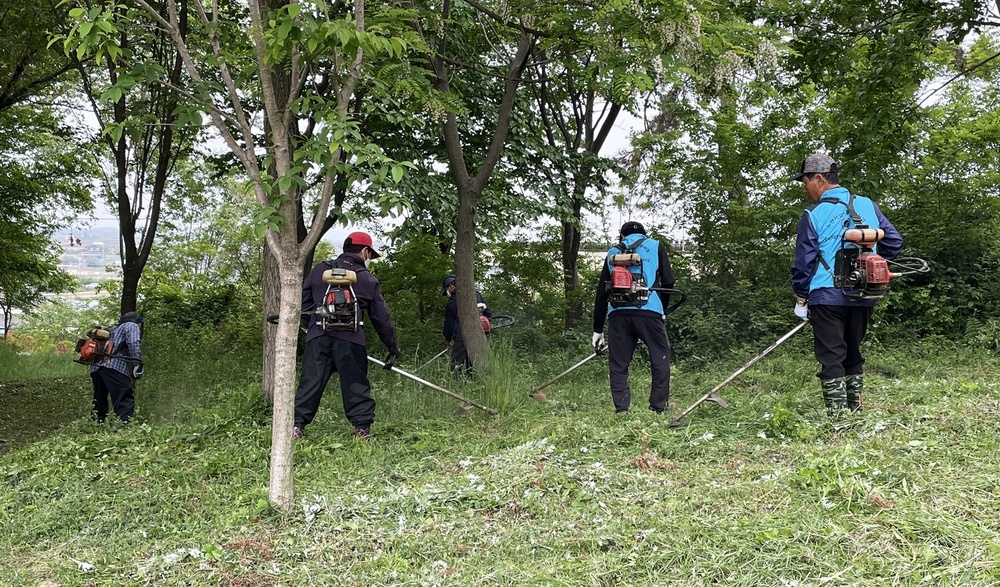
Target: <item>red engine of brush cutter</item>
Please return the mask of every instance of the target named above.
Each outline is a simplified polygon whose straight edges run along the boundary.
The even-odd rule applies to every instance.
[[[888,284],[893,275],[889,270],[887,262],[884,258],[874,253],[863,253],[860,260],[865,274],[865,283],[869,286],[880,287]]]
[[[617,290],[631,290],[633,286],[633,275],[625,266],[614,266],[611,278],[611,288]]]

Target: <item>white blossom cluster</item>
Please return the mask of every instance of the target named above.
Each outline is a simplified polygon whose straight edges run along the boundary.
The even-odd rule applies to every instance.
[[[743,60],[740,55],[731,50],[723,54],[717,62],[713,76],[715,88],[716,92],[720,92],[726,87],[735,83],[736,74],[743,64]]]
[[[757,74],[762,77],[771,75],[778,70],[778,62],[777,49],[770,41],[765,39],[757,46],[757,50],[754,56],[754,67]]]
[[[443,124],[447,117],[447,111],[439,104],[429,101],[425,101],[422,108],[427,117],[428,121],[435,124]]]
[[[508,0],[499,0],[494,4],[494,9],[500,17],[502,21],[508,21],[511,17],[511,8],[509,4]]]

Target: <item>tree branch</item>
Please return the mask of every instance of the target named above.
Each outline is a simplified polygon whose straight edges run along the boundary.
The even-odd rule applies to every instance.
[[[527,33],[535,37],[553,38],[551,34],[525,26],[517,22],[502,18],[499,14],[487,8],[475,0],[464,0],[467,4],[483,14],[485,14],[503,25],[519,31],[523,33]]]

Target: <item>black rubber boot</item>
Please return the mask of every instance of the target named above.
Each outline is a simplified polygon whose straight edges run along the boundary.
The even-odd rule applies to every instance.
[[[842,377],[826,380],[821,380],[824,404],[826,408],[828,416],[832,419],[837,420],[841,418],[848,407],[846,384],[846,378]]]
[[[860,412],[862,409],[862,397],[864,385],[863,374],[848,375],[846,381],[847,407],[853,412]]]

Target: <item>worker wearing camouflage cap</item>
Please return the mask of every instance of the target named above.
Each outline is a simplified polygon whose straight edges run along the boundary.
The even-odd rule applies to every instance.
[[[830,418],[838,419],[846,410],[859,411],[862,405],[864,358],[860,349],[877,299],[850,297],[842,287],[835,286],[835,263],[845,230],[857,225],[851,215],[856,215],[869,227],[882,229],[885,235],[877,244],[877,253],[887,259],[896,258],[903,246],[902,237],[874,202],[868,197],[856,194],[839,185],[839,165],[828,154],[817,152],[804,158],[799,172],[791,176],[791,180],[802,182],[810,205],[801,216],[798,226],[794,263],[792,267],[792,285],[796,298],[794,313],[800,318],[811,322],[814,335],[814,353],[821,366],[819,373],[824,403]]]

